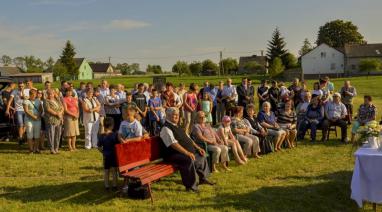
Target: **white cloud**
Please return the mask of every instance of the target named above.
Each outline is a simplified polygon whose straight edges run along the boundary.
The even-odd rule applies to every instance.
[[[139,28],[142,28],[150,26],[152,24],[142,21],[127,19],[119,19],[117,20],[112,20],[112,21],[103,27],[106,29],[110,29],[127,30]]]

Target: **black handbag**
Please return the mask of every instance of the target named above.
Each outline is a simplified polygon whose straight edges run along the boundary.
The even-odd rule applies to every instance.
[[[139,182],[129,182],[128,184],[128,188],[127,193],[130,198],[135,199],[146,199],[150,198],[150,194],[148,185],[141,185],[141,183]]]

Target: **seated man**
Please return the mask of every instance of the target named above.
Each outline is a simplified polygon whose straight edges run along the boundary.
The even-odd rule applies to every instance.
[[[376,116],[377,108],[373,105],[371,96],[365,95],[364,98],[364,104],[360,105],[360,107],[358,111],[358,116],[354,122],[353,124],[352,131],[351,142],[354,142],[355,138],[355,134],[356,134],[359,127],[362,126],[363,126],[369,122],[372,121],[376,120]]]
[[[325,139],[328,132],[329,126],[339,126],[341,129],[341,142],[348,142],[347,133],[347,119],[346,121],[347,114],[347,110],[345,106],[341,101],[341,96],[338,92],[333,95],[333,101],[330,101],[326,103],[325,108],[325,119],[322,124],[323,136],[324,140]]]
[[[195,192],[198,193],[197,175],[199,175],[199,184],[204,184],[215,185],[206,178],[209,174],[209,169],[207,161],[205,155],[205,151],[198,146],[186,133],[184,130],[177,125],[179,121],[179,111],[176,107],[171,107],[166,110],[166,121],[162,129],[161,128],[160,136],[166,147],[166,152],[164,158],[164,160],[175,165],[180,170],[182,181],[187,191]]]

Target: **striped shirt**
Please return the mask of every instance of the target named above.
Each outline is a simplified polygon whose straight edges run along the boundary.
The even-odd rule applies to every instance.
[[[295,111],[291,111],[288,115],[285,111],[286,110],[280,110],[277,117],[277,122],[280,124],[293,124],[297,122],[297,117]]]

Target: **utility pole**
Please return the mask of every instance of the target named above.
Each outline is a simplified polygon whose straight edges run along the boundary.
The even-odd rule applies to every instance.
[[[109,55],[108,60],[110,64],[111,62],[111,57]]]
[[[224,76],[224,66],[222,60],[223,56],[223,52],[221,50],[220,52],[220,61],[219,74],[220,77],[220,70]]]

